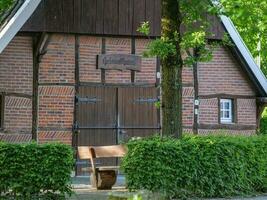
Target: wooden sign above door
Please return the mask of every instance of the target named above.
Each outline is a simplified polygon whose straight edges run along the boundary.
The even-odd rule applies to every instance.
[[[97,56],[97,67],[98,69],[113,70],[127,70],[140,71],[142,62],[141,56],[134,55],[128,54],[102,54]]]

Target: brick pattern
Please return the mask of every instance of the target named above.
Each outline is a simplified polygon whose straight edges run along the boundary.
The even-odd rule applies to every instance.
[[[31,37],[16,36],[10,43],[7,47],[0,55],[0,92],[11,92],[28,94],[32,94],[32,68],[33,64],[32,57],[32,42]]]
[[[183,111],[182,118],[183,126],[186,127],[192,127],[194,122],[194,96],[193,77],[193,68],[191,67],[187,67],[187,66],[182,69],[182,74],[183,92],[182,96],[183,100],[183,108],[182,106]],[[183,130],[185,131],[183,132],[188,132],[192,133],[192,129],[187,128]]]
[[[5,134],[7,133],[1,134],[0,132],[0,141],[8,143],[27,143],[31,141],[32,139],[32,134]]]
[[[213,53],[213,60],[209,62],[205,63],[200,63],[198,68],[199,74],[199,95],[220,94],[240,95],[249,96],[255,96],[255,90],[249,80],[247,76],[241,68],[241,67],[231,53],[224,47],[217,47]],[[237,99],[237,124],[252,125],[256,125],[256,104],[255,99]],[[218,124],[218,104],[217,99],[200,99],[199,122],[201,124]],[[255,133],[255,130],[238,131],[236,130],[223,130],[229,133],[234,134],[238,133],[247,135],[248,134]],[[218,132],[222,132],[222,130],[203,130],[199,130],[200,133],[204,133],[214,131]]]
[[[101,71],[100,69],[96,69],[97,55],[101,53],[102,39],[101,37],[81,36],[79,37],[80,43],[79,55],[80,61],[79,59],[80,75],[80,81],[83,82],[101,82]]]
[[[183,114],[182,118],[183,122],[183,126],[193,126],[193,122],[194,106],[194,91],[192,87],[184,87],[183,90],[183,106],[182,104]]]
[[[62,128],[67,129],[67,128],[71,129],[72,127],[73,122],[74,104],[74,97],[75,93],[74,91],[74,87],[58,86],[51,86],[47,87],[39,87],[39,112],[38,110],[39,116],[38,123],[40,129],[45,128],[56,128],[54,129]]]
[[[188,67],[184,67],[182,71],[182,83],[185,84],[189,85],[193,85],[193,69],[194,68],[190,67],[186,66]]]
[[[131,54],[131,39],[125,38],[106,38],[106,54]],[[112,70],[106,70],[106,82],[109,83],[130,83],[131,81],[131,72],[128,70],[124,71]]]
[[[199,112],[199,123],[202,124],[218,124],[218,100],[214,98],[215,99],[200,99]]]
[[[255,95],[254,89],[249,81],[247,77],[233,56],[230,51],[223,47],[217,47],[213,53],[213,60],[209,62],[205,63],[199,63],[199,94],[202,95],[214,94],[221,93],[237,95]]]
[[[74,102],[75,91],[73,86],[39,86],[39,98],[38,123],[39,127],[38,138],[41,143],[52,141],[61,141],[67,144],[71,144],[72,133],[69,131],[72,127],[73,122]],[[213,54],[213,61],[199,64],[199,89],[200,95],[216,94],[221,93],[237,95],[244,95],[255,96],[254,89],[239,65],[226,48],[222,47],[218,47]],[[28,94],[32,94],[32,42],[31,37],[16,37],[0,56],[0,91],[23,93]],[[74,35],[59,34],[52,34],[48,47],[47,52],[43,57],[40,64],[40,70],[39,83],[74,83],[75,65],[75,39]],[[80,55],[80,82],[101,82],[101,71],[96,69],[96,55],[101,54],[102,42],[102,38],[93,36],[79,36],[80,43],[80,47],[79,51]],[[5,132],[16,133],[28,133],[31,129],[31,100],[18,97],[6,97],[5,114]],[[193,80],[193,69],[190,67],[184,67],[183,72],[183,126],[188,127],[193,126],[193,105],[194,101]],[[218,124],[218,104],[217,99],[200,99],[199,123],[204,124]],[[255,99],[238,99],[238,124],[256,125],[256,104]],[[156,58],[142,58],[141,72],[136,73],[136,82],[141,83],[155,83],[156,79]],[[116,53],[131,54],[131,38],[117,38],[105,37],[106,54],[111,54]],[[106,70],[106,83],[131,83],[131,75],[130,71]],[[136,41],[136,54],[142,55],[151,40],[137,38]],[[238,133],[245,134],[254,133],[256,130],[236,131],[230,130],[229,133],[233,134]],[[218,130],[199,130],[204,134],[212,131],[222,132]],[[185,130],[191,132],[192,130],[188,128]]]
[[[53,142],[60,142],[68,145],[72,145],[72,132],[70,131],[40,131],[38,134],[38,142],[42,144],[42,143]]]
[[[32,121],[32,101],[31,99],[16,97],[6,97],[5,100],[4,122],[4,132],[9,133],[31,133]]]
[[[200,129],[198,133],[200,135],[218,134],[229,135],[239,135],[250,136],[255,134],[256,132],[256,130],[225,130],[227,129],[219,130],[211,130],[213,129],[208,130]]]
[[[238,99],[237,102],[237,106],[238,120],[238,124],[251,125],[256,125],[257,121],[256,114],[257,107],[256,106],[256,100],[254,99]]]
[[[74,43],[75,45],[75,39],[73,35],[53,34],[50,39],[49,44],[47,48],[47,53],[44,55],[40,64],[39,77],[39,83],[74,83],[75,81],[74,77],[75,65],[75,48]]]
[[[152,84],[156,82],[156,65],[157,63],[156,58],[145,58],[143,57],[142,60],[141,72],[136,72],[135,81],[139,83],[152,83]],[[148,46],[151,41],[152,40],[144,39],[136,39],[135,46],[136,50],[136,54],[142,56],[145,51],[146,51]]]

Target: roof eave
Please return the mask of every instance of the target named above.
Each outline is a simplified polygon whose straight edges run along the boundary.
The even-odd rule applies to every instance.
[[[257,87],[259,89],[262,96],[267,96],[267,81],[264,75],[260,69],[257,65],[252,55],[243,40],[233,23],[229,17],[225,16],[221,15],[223,16],[220,16],[222,22],[225,28],[239,52],[246,64],[247,69],[250,73],[251,76],[252,74],[256,81]]]
[[[42,0],[25,0],[25,1],[17,11],[14,15],[2,29],[0,33],[0,54],[4,50],[9,43],[14,37],[33,13],[41,1]]]

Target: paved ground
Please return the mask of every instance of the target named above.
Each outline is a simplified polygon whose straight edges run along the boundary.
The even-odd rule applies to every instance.
[[[74,177],[72,181],[73,183],[73,187],[76,194],[72,196],[69,200],[107,200],[109,195],[112,193],[122,193],[127,192],[127,191],[124,186],[125,184],[125,180],[123,176],[118,176],[116,184],[111,192],[110,190],[106,191],[98,191],[92,188],[90,184],[90,178],[88,177]],[[267,194],[265,195],[256,197],[244,198],[231,198],[231,200],[267,200]],[[226,200],[224,199],[208,199],[211,200]]]

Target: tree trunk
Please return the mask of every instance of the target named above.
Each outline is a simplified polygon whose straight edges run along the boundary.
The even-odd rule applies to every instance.
[[[181,55],[181,49],[180,44],[181,40],[180,29],[182,18],[180,10],[179,0],[163,0],[162,4],[163,12],[162,35],[170,41],[176,48],[176,52],[168,55],[162,62],[162,110],[163,114],[162,129],[162,135],[172,135],[178,138],[182,136],[182,71],[183,63]]]

